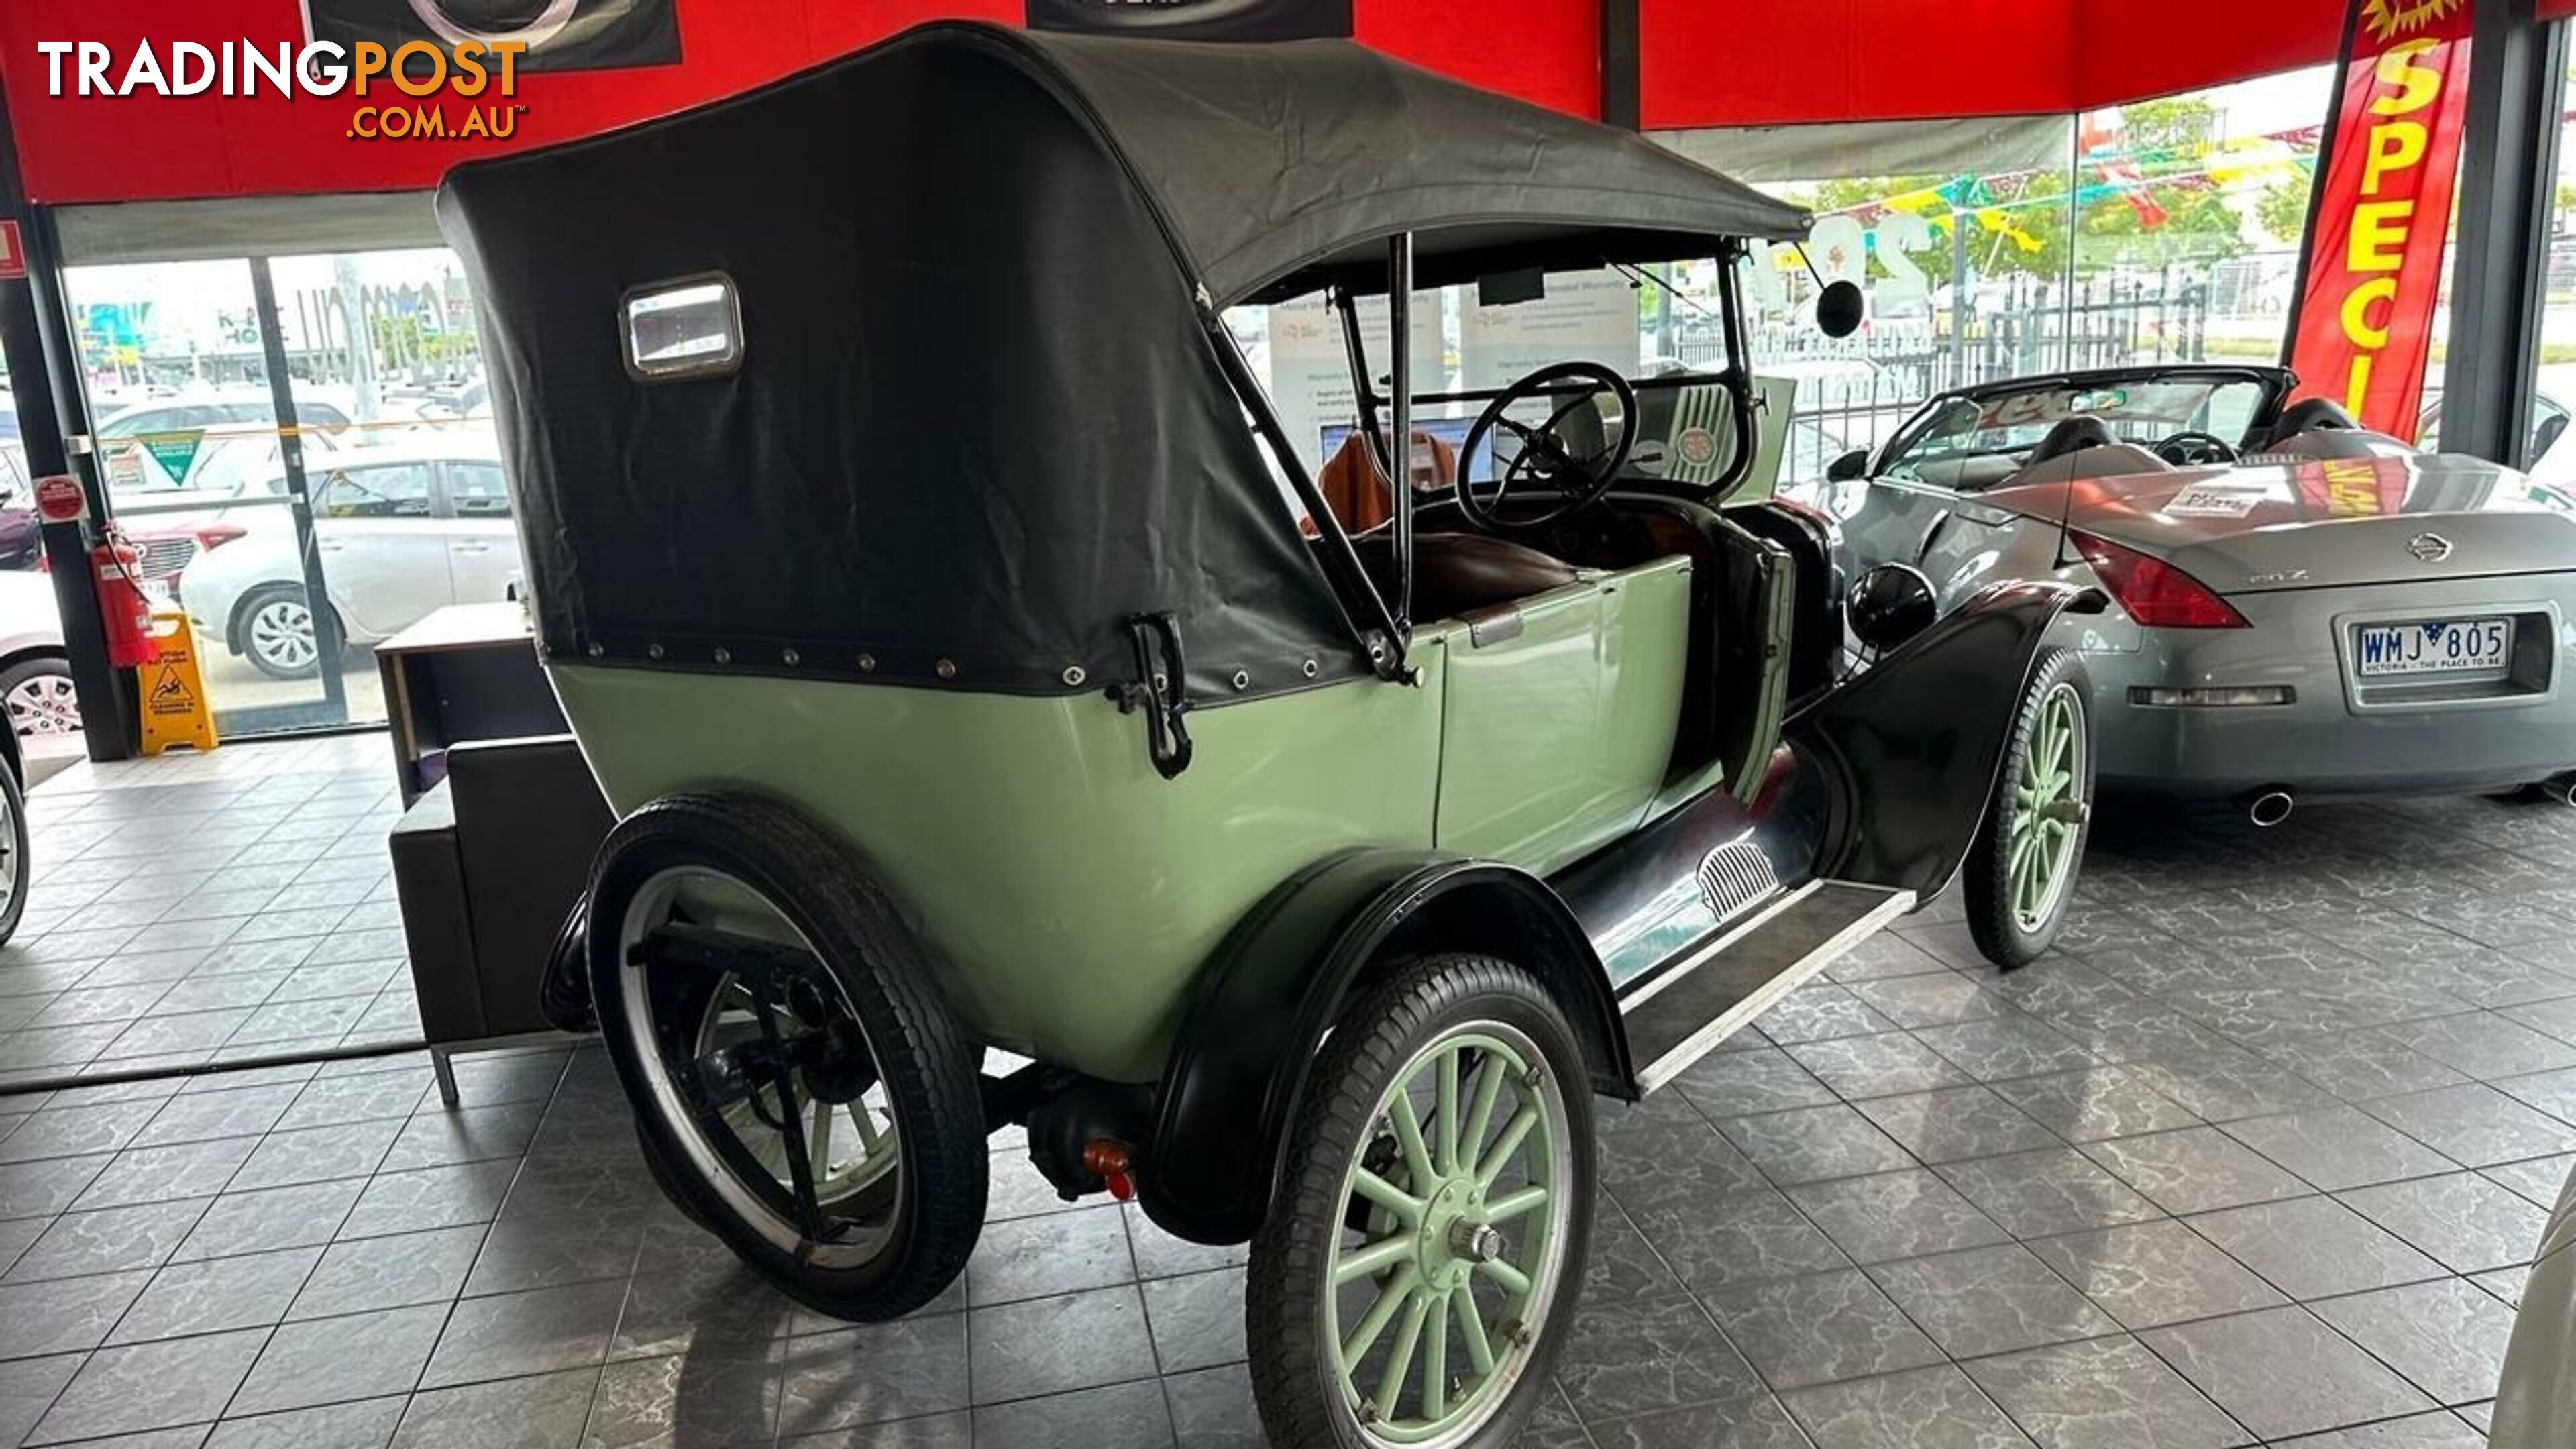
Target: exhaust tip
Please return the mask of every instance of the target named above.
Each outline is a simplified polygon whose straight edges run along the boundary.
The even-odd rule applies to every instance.
[[[2295,806],[2294,796],[2287,790],[2275,789],[2261,792],[2255,796],[2250,805],[2248,815],[2251,822],[2256,828],[2270,828],[2285,822],[2291,815]]]

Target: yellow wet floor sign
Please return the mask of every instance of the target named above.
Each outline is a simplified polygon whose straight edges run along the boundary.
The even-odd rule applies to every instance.
[[[183,611],[172,604],[156,604],[153,610],[153,627],[159,658],[137,670],[141,690],[142,754],[152,757],[179,745],[209,751],[218,745],[213,720],[194,654],[192,630]]]

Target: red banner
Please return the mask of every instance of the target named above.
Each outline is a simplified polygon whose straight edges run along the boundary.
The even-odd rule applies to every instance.
[[[2448,231],[2468,87],[2471,0],[2355,0],[2344,47],[2342,98],[2331,124],[2292,329],[2291,364],[2302,380],[2302,394],[2336,399],[2365,426],[2412,441],[2416,432]]]

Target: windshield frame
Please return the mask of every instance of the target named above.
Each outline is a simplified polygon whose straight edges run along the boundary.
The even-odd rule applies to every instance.
[[[1962,401],[1986,406],[2001,398],[2050,391],[2087,391],[2148,384],[2209,383],[2213,389],[2230,384],[2253,384],[2263,392],[2241,438],[2226,440],[2240,447],[2269,429],[2298,380],[2285,368],[2248,364],[2178,363],[2037,374],[1937,393],[1918,408],[1872,457],[1867,477],[1889,479],[1892,463],[1926,438],[1946,407]],[[1958,492],[1977,492],[1936,483],[1921,483]]]

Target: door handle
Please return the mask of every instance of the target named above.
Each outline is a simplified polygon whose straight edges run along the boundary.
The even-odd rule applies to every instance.
[[[467,554],[483,554],[490,552],[490,545],[482,543],[460,542],[451,545],[452,552]]]
[[[333,552],[342,551],[345,546],[339,542],[333,541],[317,540],[315,546],[318,551],[328,551]]]

